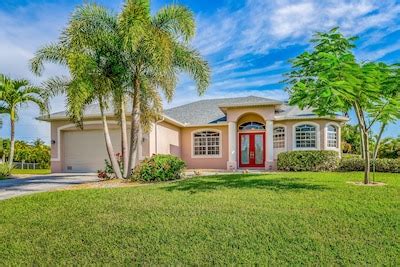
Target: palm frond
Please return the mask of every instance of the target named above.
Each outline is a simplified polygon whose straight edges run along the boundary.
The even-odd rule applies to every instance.
[[[32,72],[37,75],[41,75],[42,71],[43,71],[44,62],[46,62],[64,65],[67,63],[66,58],[67,60],[67,55],[65,49],[61,45],[57,44],[51,44],[45,46],[41,48],[36,52],[34,57],[30,61],[30,67]]]
[[[154,25],[161,30],[168,32],[178,39],[182,38],[183,40],[188,41],[194,37],[195,31],[195,22],[193,14],[189,9],[183,6],[179,5],[171,5],[160,9],[154,17],[152,21],[153,25]]]
[[[70,83],[70,78],[69,78],[65,76],[56,76],[50,78],[43,82],[41,86],[42,86],[43,90],[49,97],[53,97],[62,94],[66,93],[67,90]]]
[[[150,0],[129,0],[125,2],[123,10],[119,16],[118,21],[120,32],[123,37],[123,43],[126,50],[131,52],[131,53],[136,51],[141,41],[143,36],[147,33],[151,21],[150,10]]]
[[[174,55],[174,66],[180,71],[186,72],[193,78],[196,83],[199,95],[202,95],[210,84],[210,68],[208,64],[202,57],[199,52],[195,50],[180,44],[177,44],[173,47],[175,48]]]

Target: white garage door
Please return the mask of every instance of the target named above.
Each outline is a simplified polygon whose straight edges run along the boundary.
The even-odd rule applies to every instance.
[[[89,130],[81,131],[67,131],[63,132],[63,137],[64,165],[63,163],[64,172],[97,172],[97,170],[104,169],[104,160],[109,158],[108,157],[105,145],[103,130]],[[111,137],[115,153],[120,152],[120,131],[116,130],[110,130]]]

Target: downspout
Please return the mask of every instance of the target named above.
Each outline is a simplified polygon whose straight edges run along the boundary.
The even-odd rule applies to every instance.
[[[158,154],[158,135],[157,130],[158,126],[157,128],[158,123],[162,122],[166,119],[164,118],[166,117],[162,116],[162,119],[155,122],[155,154]]]

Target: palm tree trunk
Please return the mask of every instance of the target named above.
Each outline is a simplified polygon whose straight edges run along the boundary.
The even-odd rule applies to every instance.
[[[10,113],[10,131],[11,129],[10,136],[10,146],[9,163],[9,167],[11,168],[13,167],[13,163],[15,144],[15,111],[12,109]]]
[[[127,127],[126,119],[125,106],[125,102],[126,101],[122,100],[121,105],[121,146],[123,162],[123,176],[125,179],[128,175],[128,167],[129,157],[128,146]]]
[[[137,151],[139,140],[138,140],[140,121],[140,82],[138,78],[137,77],[134,81],[134,93],[132,106],[131,125],[131,133],[130,140],[131,138],[129,153],[130,151],[130,154],[128,166],[128,170],[129,174],[136,165],[137,161]]]
[[[122,174],[116,158],[115,157],[115,153],[112,144],[109,132],[109,130],[106,117],[104,113],[104,109],[102,104],[100,102],[100,109],[103,126],[104,134],[106,145],[107,152],[113,169],[115,174],[117,178],[121,179],[122,178]]]

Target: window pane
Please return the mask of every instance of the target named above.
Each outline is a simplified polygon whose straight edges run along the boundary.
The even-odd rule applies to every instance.
[[[327,128],[327,145],[328,147],[332,147],[336,148],[338,147],[337,136],[337,128],[335,126],[331,125],[330,124]]]
[[[249,135],[241,135],[241,163],[244,164],[249,164]]]
[[[211,156],[219,155],[220,151],[219,147],[220,141],[220,136],[218,132],[206,131],[202,132],[194,133],[193,138],[194,138],[193,143],[193,147],[194,155],[213,155]]]
[[[263,143],[263,135],[259,134],[258,134],[256,135],[255,136],[255,163],[258,164],[262,164],[263,162],[263,156],[264,152]]]
[[[261,123],[257,122],[248,122],[244,123],[239,126],[239,130],[265,130],[265,125]]]
[[[276,127],[275,129],[274,127],[273,140],[273,147],[276,148],[284,148],[285,146],[285,128],[283,127]]]
[[[315,148],[316,146],[316,128],[315,126],[304,124],[306,125],[301,125],[296,127],[295,131],[296,141],[296,147],[301,148]]]

